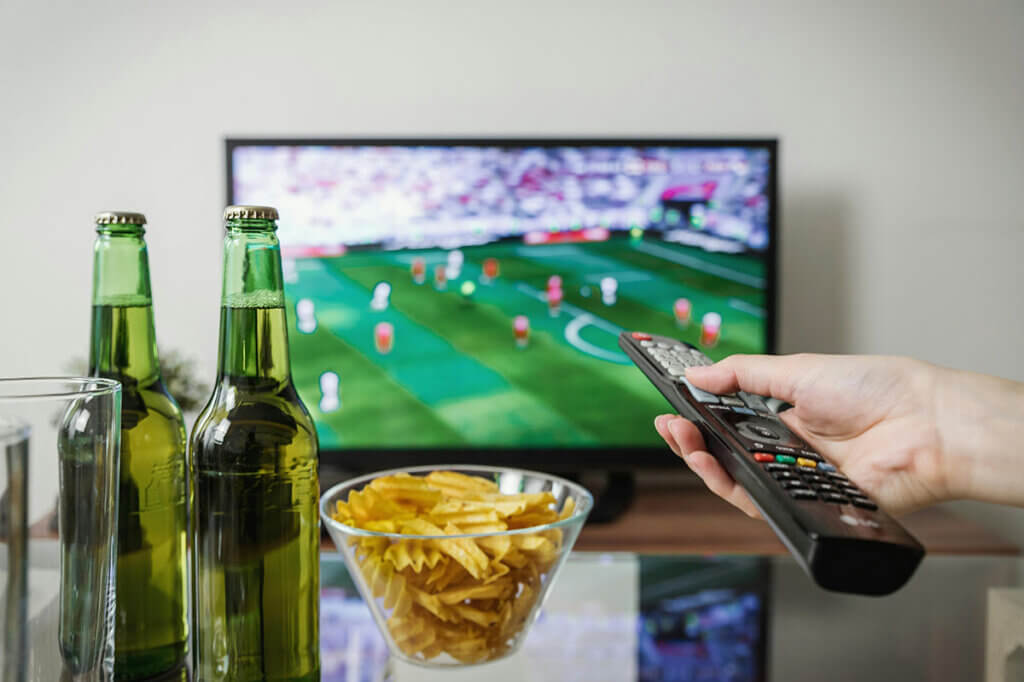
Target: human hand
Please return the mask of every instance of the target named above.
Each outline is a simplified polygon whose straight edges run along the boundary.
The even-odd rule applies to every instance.
[[[785,356],[753,356],[735,355],[711,366],[690,368],[686,376],[697,387],[720,394],[741,390],[783,400],[795,406],[779,415],[785,424],[840,470],[891,514],[898,514],[962,495],[951,475],[939,421],[938,377],[948,371],[910,358],[866,356],[834,356],[804,354]],[[707,451],[696,425],[677,415],[660,415],[654,422],[659,434],[713,492],[755,518],[760,516],[746,493]]]

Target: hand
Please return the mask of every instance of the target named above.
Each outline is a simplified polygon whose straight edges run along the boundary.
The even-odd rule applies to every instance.
[[[786,425],[832,463],[891,514],[899,514],[961,495],[950,473],[938,413],[937,380],[945,370],[910,358],[858,356],[801,355],[783,356],[732,356],[712,366],[688,369],[687,378],[698,387],[720,394],[742,391],[779,398],[795,406],[779,415]],[[697,428],[682,417],[661,414],[654,422],[659,434],[713,492],[755,518],[760,516],[747,494],[710,455]]]

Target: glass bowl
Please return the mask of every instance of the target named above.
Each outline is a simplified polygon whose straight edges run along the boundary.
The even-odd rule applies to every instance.
[[[586,488],[562,478],[533,471],[486,466],[456,465],[415,467],[377,472],[336,484],[321,497],[320,515],[388,646],[393,657],[433,669],[493,662],[514,653],[525,639],[557,575],[568,556],[594,502]],[[493,480],[501,494],[550,493],[554,499],[553,509],[566,517],[543,525],[508,530],[450,535],[431,535],[365,530],[333,519],[339,502],[348,503],[350,493],[361,490],[375,478],[405,473],[418,477],[439,469]]]

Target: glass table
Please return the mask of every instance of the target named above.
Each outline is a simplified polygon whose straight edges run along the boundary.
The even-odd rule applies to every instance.
[[[1024,680],[1024,557],[1001,555],[928,555],[907,587],[883,599],[827,593],[814,585],[788,555],[663,555],[622,552],[573,552],[520,652],[496,663],[441,672],[390,661],[385,645],[336,551],[324,549],[321,556],[322,682],[375,682],[379,680],[588,681],[672,680],[729,682],[782,681],[876,682],[880,680],[951,682]],[[30,569],[54,571],[57,553],[36,551],[33,556],[54,565],[36,565]],[[59,678],[52,671],[36,670],[32,682],[52,682]],[[187,680],[183,670],[159,680]],[[986,677],[986,648],[989,652],[991,677]]]
[[[722,682],[825,680],[832,682],[892,680],[986,681],[986,638],[1004,648],[1016,633],[986,630],[990,615],[1012,620],[1015,607],[1024,626],[1024,593],[1001,591],[1024,586],[1024,559],[1013,556],[927,556],[908,586],[884,599],[829,593],[815,586],[789,556],[716,555],[698,556],[641,555],[630,553],[574,552],[553,587],[549,600],[521,650],[503,661],[459,670],[435,671],[388,660],[387,649],[353,586],[339,557],[324,550],[322,561],[322,661],[324,682],[392,680],[588,680],[711,680]],[[991,680],[1011,680],[1016,660],[1012,649],[993,657]]]

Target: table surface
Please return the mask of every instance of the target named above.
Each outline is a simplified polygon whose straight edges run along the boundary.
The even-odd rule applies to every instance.
[[[984,679],[986,655],[993,670],[1005,656],[993,642],[1015,641],[990,623],[993,613],[1023,624],[1024,564],[1019,548],[972,522],[937,508],[905,516],[904,523],[926,545],[928,555],[909,584],[894,595],[879,599],[836,594],[819,589],[802,572],[764,522],[749,518],[699,486],[646,484],[624,516],[612,523],[586,526],[520,653],[488,666],[439,672],[389,661],[384,642],[329,540],[323,545],[321,620],[323,682],[376,681],[389,671],[391,680],[475,680],[600,681],[692,679],[695,669],[707,674],[709,664],[716,671],[710,679],[752,682],[759,679],[846,682],[924,679],[940,682]],[[725,636],[704,622],[735,609],[736,574],[749,574],[750,562],[765,568],[756,591],[763,613],[762,644],[747,641],[738,652],[722,645],[735,642],[734,631]],[[678,623],[700,623],[698,638],[664,644],[649,629],[682,627]],[[751,647],[765,651],[764,677],[749,677]],[[666,616],[651,619],[652,608]],[[39,526],[36,535],[48,534]]]
[[[520,651],[490,665],[439,671],[388,660],[387,648],[358,596],[342,588],[344,565],[325,551],[322,574],[324,596],[321,602],[322,682],[370,681],[384,679],[422,682],[505,681],[558,682],[617,682],[678,679],[736,682],[781,681],[875,682],[879,680],[984,681],[986,646],[1007,633],[990,632],[993,602],[1024,619],[1024,559],[1005,556],[928,556],[910,583],[892,596],[875,598],[838,594],[818,589],[789,557],[648,555],[574,552],[562,570]],[[746,633],[734,613],[742,605],[743,589],[753,589],[763,610],[763,624]],[[766,580],[760,591],[741,576],[752,563],[764,565]],[[750,655],[763,649],[766,661]]]

